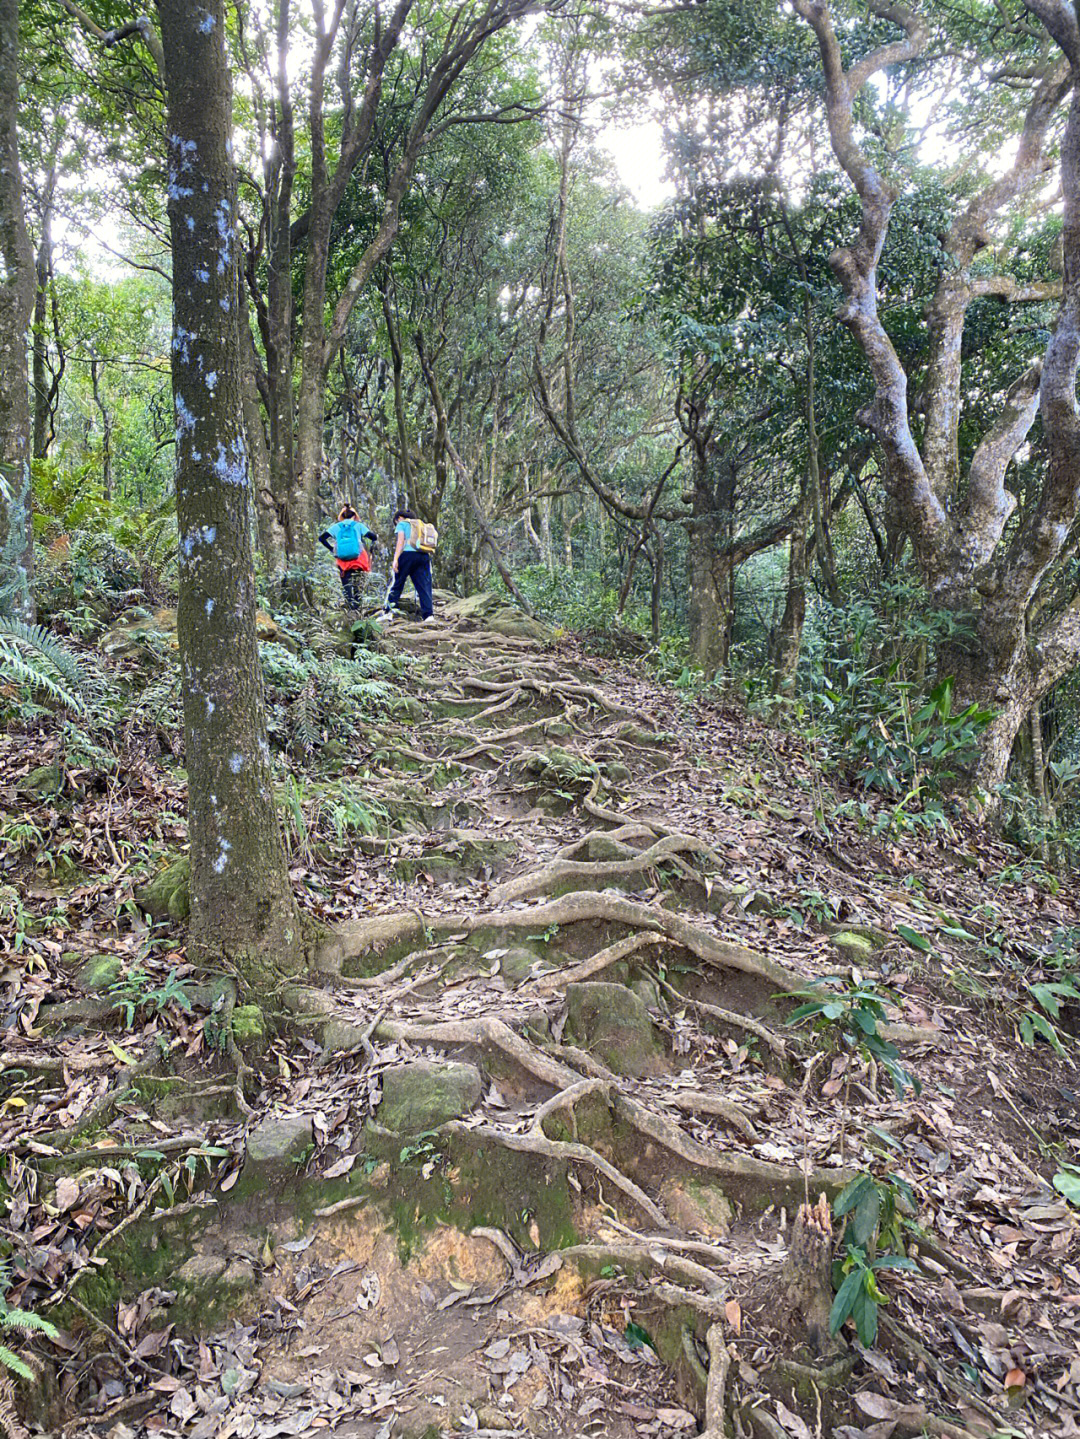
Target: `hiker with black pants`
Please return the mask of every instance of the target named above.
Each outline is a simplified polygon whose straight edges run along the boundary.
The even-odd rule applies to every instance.
[[[423,623],[434,621],[433,609],[431,551],[420,547],[429,539],[433,549],[437,533],[432,526],[423,525],[410,509],[399,509],[393,516],[396,543],[392,564],[393,579],[387,594],[383,613],[377,618],[382,622],[391,622],[394,617],[394,609],[400,600],[406,580],[411,580],[419,602]]]
[[[361,576],[370,571],[371,565],[365,544],[377,540],[375,533],[361,525],[358,513],[347,501],[339,512],[338,521],[319,535],[319,540],[334,556],[339,572],[346,606],[351,611],[359,611],[361,607]]]

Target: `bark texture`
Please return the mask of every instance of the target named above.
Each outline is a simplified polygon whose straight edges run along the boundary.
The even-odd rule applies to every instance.
[[[35,286],[35,258],[26,228],[17,129],[19,94],[18,68],[19,0],[0,0],[0,606],[24,618],[33,619],[34,609],[31,588],[33,557],[31,518],[30,431],[26,337],[33,309]]]
[[[245,991],[261,992],[302,966],[301,932],[275,811],[255,624],[250,465],[241,421],[242,379],[237,298],[237,223],[231,147],[231,110],[222,0],[194,7],[181,0],[158,0],[165,63],[170,223],[173,254],[173,322],[172,369],[177,448],[176,483],[180,545],[179,629],[188,778],[192,901],[190,939],[193,954],[203,962],[224,963],[235,970]]]

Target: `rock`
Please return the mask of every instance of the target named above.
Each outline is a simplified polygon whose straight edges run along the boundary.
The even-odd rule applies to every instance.
[[[376,1115],[379,1124],[396,1133],[414,1134],[435,1128],[445,1122],[472,1112],[481,1101],[482,1087],[479,1070],[472,1064],[419,1060],[403,1064],[383,1074],[383,1096]]]
[[[256,1278],[254,1267],[249,1261],[241,1258],[234,1258],[228,1262],[220,1277],[220,1284],[236,1289],[246,1289],[254,1285]]]
[[[323,1026],[321,1036],[323,1050],[327,1053],[347,1052],[360,1047],[365,1033],[365,1027],[360,1025],[337,1019],[333,1019]]]
[[[93,957],[80,966],[74,976],[74,982],[85,994],[94,994],[106,992],[122,978],[122,961],[114,956],[100,955]]]
[[[669,1178],[660,1189],[660,1199],[670,1219],[680,1228],[701,1234],[709,1238],[723,1238],[729,1233],[734,1216],[733,1206],[721,1188],[716,1184],[702,1180]]]
[[[62,792],[64,785],[64,772],[61,766],[58,763],[36,767],[19,780],[17,788],[22,792],[31,796],[38,801],[56,797]]]
[[[173,650],[178,649],[176,610],[164,606],[152,612],[143,607],[135,607],[126,611],[101,637],[99,645],[104,654],[119,659],[147,659],[154,644],[162,644]]]
[[[310,1116],[265,1117],[248,1137],[246,1153],[245,1178],[251,1178],[247,1171],[254,1170],[262,1173],[267,1180],[292,1176],[296,1166],[308,1152],[313,1143],[313,1126]]]
[[[267,1036],[265,1017],[261,1008],[256,1003],[236,1007],[231,1014],[231,1024],[233,1037],[238,1047],[244,1052],[259,1052],[265,1047]]]
[[[531,639],[543,643],[554,641],[554,631],[542,622],[525,614],[521,611],[505,605],[494,612],[486,621],[486,627],[494,633],[507,637]]]
[[[447,617],[457,619],[480,620],[489,616],[502,607],[501,602],[497,596],[489,591],[479,591],[473,594],[460,598],[454,598],[445,604],[444,610]]]
[[[149,882],[135,890],[135,902],[147,913],[155,918],[172,918],[178,921],[186,920],[190,911],[190,860],[186,855],[172,862]]]
[[[37,1024],[43,1029],[48,1030],[87,1023],[96,1023],[107,1019],[114,1010],[113,1003],[108,997],[93,995],[56,1003],[43,1004],[38,1012]]]
[[[190,1257],[177,1271],[176,1278],[181,1284],[188,1286],[204,1285],[215,1281],[226,1272],[227,1260],[220,1255],[197,1254]]]
[[[499,969],[501,974],[509,985],[517,985],[537,974],[549,971],[554,967],[547,961],[539,958],[531,951],[523,947],[512,947],[501,957]]]
[[[257,611],[255,619],[257,638],[262,641],[282,642],[282,633],[276,621],[269,615],[262,611]]]
[[[600,862],[612,862],[623,861],[633,857],[636,852],[632,847],[614,839],[605,834],[596,834],[589,837],[586,844],[586,853],[589,860]]]
[[[844,962],[855,965],[867,964],[873,957],[876,947],[868,937],[853,930],[845,930],[833,935],[832,942]]]
[[[667,1068],[645,1005],[639,996],[623,985],[605,982],[568,984],[566,991],[567,1012],[566,1037],[600,1059],[616,1074],[637,1077],[662,1073]]]
[[[661,1009],[661,998],[658,985],[654,980],[643,977],[632,982],[629,987],[632,993],[636,995],[648,1009]]]

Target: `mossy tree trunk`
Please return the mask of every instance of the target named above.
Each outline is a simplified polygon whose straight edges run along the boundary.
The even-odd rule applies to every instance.
[[[236,206],[231,154],[231,110],[222,0],[192,7],[183,0],[158,0],[166,82],[170,225],[173,254],[173,325],[172,370],[177,446],[176,483],[180,545],[178,624],[183,686],[191,861],[191,949],[197,960],[231,966],[244,989],[260,993],[302,965],[301,931],[275,811],[255,627],[250,464],[244,441],[237,285]]]
[[[17,127],[19,96],[18,68],[19,0],[0,0],[0,604],[24,618],[33,619],[33,602],[30,587],[33,563],[30,473],[30,423],[26,339],[33,307],[35,283],[35,260],[25,223]]]

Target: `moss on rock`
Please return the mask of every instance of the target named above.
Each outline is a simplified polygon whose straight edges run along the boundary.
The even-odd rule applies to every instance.
[[[639,997],[623,985],[601,982],[570,984],[566,991],[567,1013],[566,1036],[599,1058],[616,1074],[634,1077],[658,1074],[665,1071],[666,1065],[645,1005]]]
[[[171,862],[148,882],[135,890],[135,899],[140,908],[155,919],[171,918],[178,921],[186,920],[190,912],[190,859],[186,856],[181,856]]]
[[[445,1122],[472,1112],[480,1102],[482,1091],[481,1072],[472,1064],[417,1060],[389,1070],[383,1075],[383,1096],[377,1112],[378,1123],[395,1133],[413,1135],[436,1128]]]

